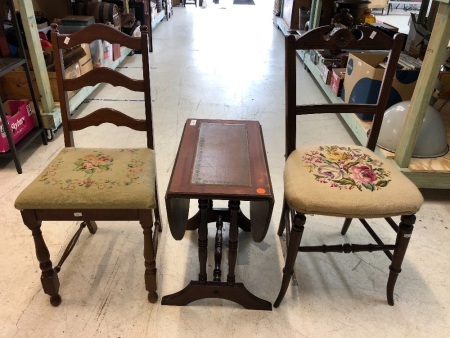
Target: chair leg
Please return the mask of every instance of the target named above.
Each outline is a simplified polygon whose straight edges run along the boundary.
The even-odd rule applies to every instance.
[[[98,228],[96,222],[94,221],[85,221],[86,224],[88,229],[91,234],[95,234]]]
[[[351,223],[352,222],[352,218],[346,218],[343,225],[341,232],[341,235],[345,235],[348,230]]]
[[[60,305],[62,300],[59,291],[60,284],[57,272],[53,268],[49,252],[42,235],[41,228],[42,222],[35,219],[33,210],[25,210],[21,212],[25,225],[32,231],[35,247],[37,259],[38,259],[41,271],[41,282],[44,292],[50,296],[50,304],[56,307]]]
[[[155,226],[158,230],[158,232],[162,232],[162,225],[160,215],[159,205],[158,207],[154,209],[155,221]]]
[[[155,251],[153,244],[153,236],[152,231],[153,225],[152,212],[150,209],[148,212],[142,213],[140,221],[141,227],[143,228],[144,240],[144,249],[145,271],[145,276],[144,274],[146,290],[148,291],[148,301],[152,303],[156,302],[158,298],[157,289],[157,285],[156,272],[157,274]],[[154,235],[157,236],[157,233]]]
[[[274,304],[274,307],[278,307],[280,304],[287,290],[292,276],[294,271],[294,266],[301,240],[303,234],[304,226],[306,219],[305,215],[297,212],[294,217],[289,242],[287,247],[286,260],[285,266],[283,270],[283,277],[281,287],[277,298]]]
[[[280,237],[282,235],[284,231],[286,226],[286,222],[289,222],[289,207],[285,199],[283,199],[283,206],[280,220],[279,227],[277,233]]]
[[[387,286],[387,299],[390,306],[394,305],[394,289],[396,282],[397,278],[401,271],[401,267],[413,230],[416,217],[412,215],[401,216],[401,221],[399,225],[399,229],[397,233],[396,245],[393,256],[392,263],[389,268],[390,270]]]
[[[155,184],[155,190],[156,208],[154,209],[155,221],[155,227],[159,230],[157,231],[162,232],[162,224],[161,220],[159,203],[158,188],[156,182]]]

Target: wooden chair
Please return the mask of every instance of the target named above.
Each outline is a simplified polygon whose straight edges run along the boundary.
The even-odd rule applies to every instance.
[[[32,232],[38,260],[42,271],[41,280],[44,292],[50,296],[50,303],[57,307],[60,303],[58,272],[77,241],[83,228],[87,227],[93,235],[97,229],[96,221],[139,221],[144,233],[145,285],[148,292],[148,300],[153,303],[157,300],[156,264],[155,259],[158,241],[157,231],[161,231],[161,223],[157,189],[151,99],[149,53],[149,32],[146,26],[141,27],[141,37],[131,37],[103,24],[93,24],[71,35],[60,35],[57,29],[57,24],[52,24],[52,40],[62,116],[65,147],[34,181],[20,193],[15,202],[15,207],[20,210],[25,224]],[[109,68],[95,68],[89,72],[73,79],[65,79],[62,50],[100,39],[142,51],[142,77],[133,79]],[[130,110],[123,112],[107,107],[101,108],[85,116],[78,118],[70,112],[68,92],[80,89],[86,86],[94,86],[99,83],[105,83],[145,94],[142,106],[141,120],[128,115],[138,113]],[[75,146],[74,138],[82,135],[74,133],[88,127],[95,127],[104,123],[108,123],[146,133],[146,143],[140,148],[83,148]],[[41,221],[80,221],[80,227],[64,252],[59,263],[53,268],[48,249],[44,241],[41,231]],[[96,135],[95,144],[101,142],[102,135]],[[120,131],[124,128],[116,128],[118,137]]]
[[[387,286],[387,298],[390,305],[394,304],[393,294],[394,288],[415,222],[415,214],[419,209],[423,201],[421,193],[394,165],[374,153],[377,140],[404,37],[400,34],[391,37],[370,27],[358,26],[353,31],[326,26],[314,29],[301,36],[288,34],[285,39],[285,105],[286,159],[284,174],[284,197],[282,213],[278,231],[280,237],[286,228],[287,252],[281,287],[274,306],[279,306],[288,288],[298,252],[334,252],[383,251],[392,260]],[[297,50],[386,50],[389,54],[389,59],[376,104],[330,104],[298,105],[296,80]],[[296,131],[297,116],[322,113],[345,114],[362,113],[375,115],[366,146],[330,144],[296,147],[297,135],[301,139],[302,133]],[[300,246],[307,214],[312,214],[345,218],[341,234],[345,235],[353,218],[358,219],[377,243],[364,245],[352,244],[334,245]],[[384,218],[396,233],[395,244],[384,244],[365,219]],[[402,216],[398,226],[391,217]]]

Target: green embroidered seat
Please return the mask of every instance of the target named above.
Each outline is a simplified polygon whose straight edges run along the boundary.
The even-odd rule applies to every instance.
[[[116,149],[64,148],[32,183],[22,191],[15,201],[15,207],[20,210],[27,209],[152,209],[156,208],[155,189],[156,170],[154,151],[146,148],[140,149]],[[42,192],[45,192],[45,198],[43,198]]]
[[[273,307],[278,307],[286,294],[292,276],[298,268],[295,263],[298,252],[331,252],[348,253],[364,251],[377,253],[383,251],[391,262],[387,286],[387,300],[390,305],[394,305],[394,289],[413,229],[415,217],[423,202],[423,197],[415,185],[389,160],[378,156],[374,152],[387,104],[404,38],[403,34],[397,34],[392,37],[370,26],[357,26],[351,29],[335,27],[331,25],[316,28],[301,35],[288,34],[285,39],[285,143],[284,197],[283,206],[278,232],[279,237],[286,231],[286,260],[280,290]],[[303,50],[326,50],[334,53],[336,60],[346,53],[355,50],[359,52],[374,51],[386,53],[387,62],[376,102],[354,103],[350,92],[345,94],[350,97],[349,103],[299,105],[298,100],[303,93],[303,88],[297,85],[297,68],[300,63],[298,59],[298,52]],[[374,116],[370,132],[365,146],[332,144],[302,146],[303,115],[326,113],[337,114],[362,114]],[[305,245],[301,242],[307,218],[310,214],[325,216],[333,223],[336,217],[344,218],[341,234],[346,236],[353,219],[358,219],[375,242],[361,244]],[[388,224],[396,233],[393,244],[384,244],[386,235],[379,236],[368,222],[375,218],[386,220]],[[346,74],[351,74],[355,65],[349,63]],[[308,128],[315,128],[309,124]]]
[[[20,210],[25,225],[32,231],[37,257],[41,271],[41,281],[44,292],[50,296],[50,303],[56,307],[61,303],[59,273],[64,262],[72,251],[83,229],[87,227],[93,235],[97,229],[97,221],[114,221],[128,225],[129,221],[134,221],[143,228],[144,279],[148,300],[153,303],[157,301],[156,255],[158,243],[158,232],[162,230],[158,199],[153,130],[149,56],[150,48],[150,35],[147,26],[141,26],[141,37],[131,37],[106,24],[94,24],[70,35],[59,34],[57,24],[52,24],[52,46],[60,101],[63,133],[65,146],[34,181],[20,193],[15,202],[15,207]],[[81,48],[80,44],[88,44],[97,40],[103,40],[126,47],[130,50],[140,50],[142,54],[135,54],[142,64],[141,72],[134,72],[135,77],[130,77],[108,67],[99,67],[67,79],[64,70],[64,52]],[[143,100],[129,104],[124,99],[118,111],[114,101],[102,100],[102,107],[92,111],[89,107],[72,113],[67,93],[98,85],[120,87],[121,96],[142,92]],[[57,264],[53,265],[41,229],[42,221],[71,221],[79,227]],[[127,139],[138,134],[145,137],[139,148],[127,149]],[[112,148],[111,140],[103,136],[104,129],[96,127],[106,123],[110,125],[115,137],[114,144],[118,148]],[[77,146],[75,141],[84,138],[83,144],[96,144],[98,148],[85,148]],[[90,132],[78,132],[88,127]],[[121,135],[126,130],[127,134]]]

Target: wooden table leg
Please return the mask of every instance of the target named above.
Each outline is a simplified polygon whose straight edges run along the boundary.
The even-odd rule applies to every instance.
[[[177,292],[163,297],[161,303],[163,305],[168,305],[183,306],[197,300],[208,298],[216,298],[229,300],[239,304],[245,308],[255,310],[272,310],[272,304],[269,302],[256,296],[246,289],[243,283],[235,283],[235,268],[237,259],[238,239],[238,233],[239,223],[241,219],[240,201],[230,201],[228,212],[209,209],[211,205],[207,200],[199,200],[199,212],[194,216],[199,222],[198,228],[199,240],[198,238],[200,268],[199,281],[192,281],[183,289]],[[221,282],[219,272],[214,270],[214,281],[207,281],[206,269],[208,233],[207,225],[213,211],[219,223],[223,222],[222,216],[230,222],[229,239],[229,270],[226,282]],[[219,256],[221,256],[221,239],[216,239],[220,244],[216,242],[216,268],[220,269]],[[220,229],[219,237],[221,237],[221,225],[217,225]]]
[[[229,271],[227,277],[227,281],[228,285],[235,285],[235,268],[237,259],[238,239],[238,214],[240,202],[238,201],[229,201],[230,217],[229,242],[229,251],[228,255],[229,267]]]
[[[222,221],[229,223],[230,221],[230,215],[229,208],[213,208],[213,201],[208,199],[208,208],[207,223],[214,222],[217,220],[219,215],[222,217]],[[247,232],[251,232],[251,223],[248,217],[245,216],[243,212],[239,208],[238,213],[238,225],[240,229]],[[188,219],[187,223],[186,230],[194,230],[198,229],[200,222],[200,210],[195,215]]]
[[[200,264],[199,281],[204,284],[207,280],[207,274],[206,270],[207,258],[208,236],[207,220],[208,206],[208,200],[199,200],[200,217],[198,233],[199,261]]]
[[[213,272],[213,281],[219,282],[221,281],[221,277],[222,271],[221,273],[222,252],[223,238],[222,234],[223,224],[221,215],[220,214],[216,225],[217,231],[216,229],[215,246],[215,268]]]

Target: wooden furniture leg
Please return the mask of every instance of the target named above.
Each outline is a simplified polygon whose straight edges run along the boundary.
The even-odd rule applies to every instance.
[[[352,221],[352,218],[346,218],[345,220],[341,231],[341,235],[345,235],[347,232],[349,228]]]
[[[157,271],[155,257],[155,253],[152,232],[153,222],[152,215],[152,211],[150,210],[142,214],[140,218],[140,223],[143,230],[144,238],[144,249],[145,271],[144,277],[146,290],[148,291],[148,301],[152,303],[156,302],[158,298],[157,289],[157,280],[156,275]],[[157,233],[154,234],[157,236]]]
[[[41,230],[42,221],[37,221],[32,210],[27,210],[22,212],[22,215],[24,223],[32,232],[37,258],[40,264],[41,274],[41,281],[44,292],[50,296],[50,304],[56,307],[60,304],[62,300],[59,291],[60,284],[57,272],[53,269],[49,251],[43,238]]]
[[[229,240],[229,253],[228,251],[229,271],[227,277],[227,281],[228,285],[235,285],[235,268],[237,259],[238,239],[238,214],[240,202],[238,201],[229,201],[230,216],[231,220],[230,219]]]
[[[221,277],[222,271],[221,272],[222,252],[222,247],[223,239],[222,232],[223,226],[222,217],[220,214],[216,225],[217,232],[216,230],[215,245],[215,268],[213,272],[213,277],[214,275],[213,281],[219,282],[221,281]]]
[[[207,259],[208,237],[207,219],[208,209],[208,200],[201,199],[199,202],[200,216],[198,232],[199,262],[200,263],[199,282],[204,284],[207,280],[207,273],[206,269]]]
[[[274,307],[278,307],[280,304],[287,290],[292,276],[294,271],[294,266],[304,229],[304,225],[306,221],[305,215],[300,213],[296,213],[293,220],[292,229],[289,236],[289,240],[287,244],[286,262],[285,266],[283,270],[283,275],[282,284],[277,298],[274,304]],[[289,227],[289,225],[286,226]]]
[[[280,236],[282,235],[286,227],[287,222],[289,222],[289,210],[290,210],[285,199],[283,199],[283,203],[282,212],[278,229],[277,233],[279,237]]]
[[[389,268],[390,270],[387,286],[387,297],[389,305],[394,305],[394,289],[397,278],[401,271],[401,267],[410,239],[413,230],[416,217],[413,215],[408,215],[406,216],[401,216],[401,221],[399,225],[399,229],[397,233],[396,245],[393,256],[392,263]]]
[[[229,201],[229,210],[223,209],[212,209],[212,201],[204,199],[199,201],[199,212],[189,220],[189,229],[194,229],[193,220],[199,221],[198,230],[199,240],[198,238],[200,270],[198,281],[192,281],[183,289],[173,294],[162,297],[161,305],[171,305],[184,306],[194,301],[206,298],[215,298],[226,299],[235,302],[248,309],[259,310],[272,310],[271,303],[256,296],[246,289],[243,283],[235,283],[235,268],[237,260],[238,236],[238,228],[241,227],[239,223],[242,219],[247,229],[249,220],[240,212],[240,201]],[[217,228],[215,250],[215,265],[213,281],[207,281],[206,265],[207,261],[208,232],[207,225],[212,215],[217,216]],[[222,230],[221,225],[224,220],[230,223],[229,242],[229,268],[226,282],[220,282],[220,264],[222,253]]]

